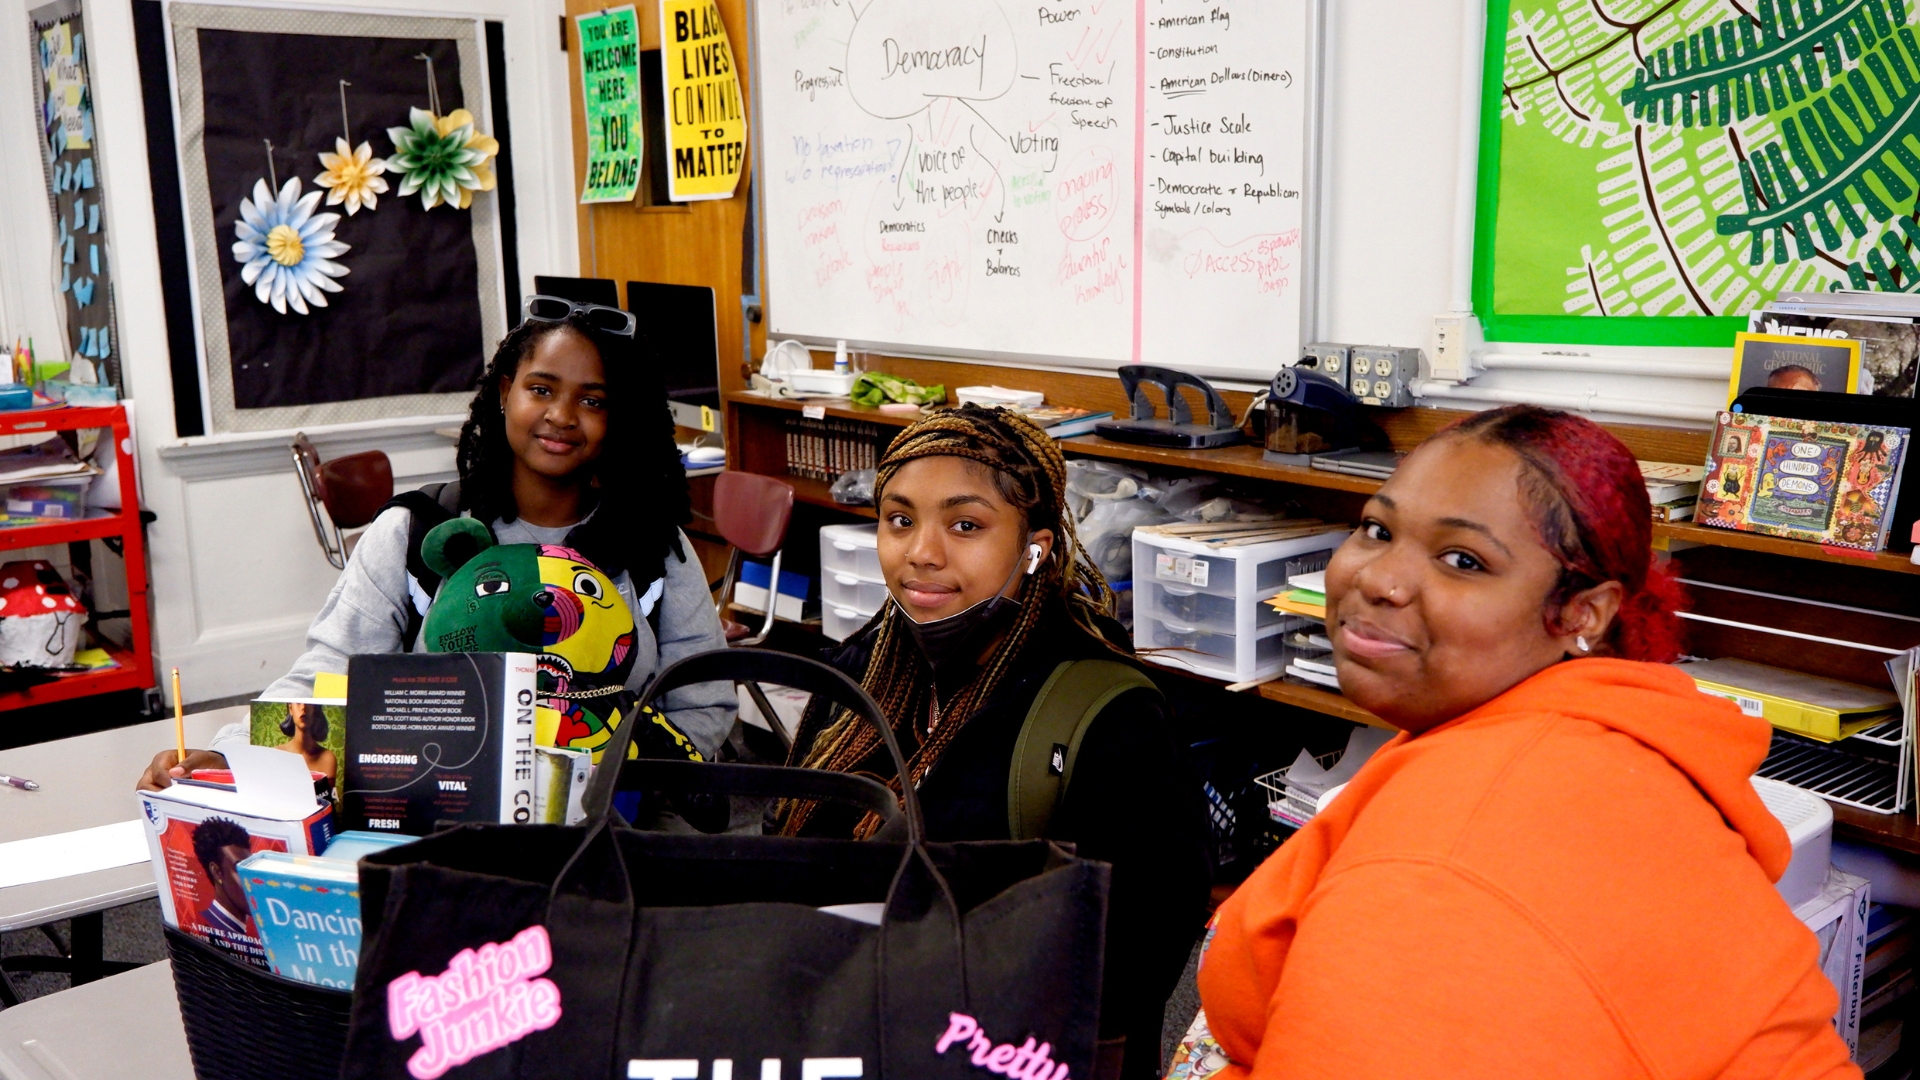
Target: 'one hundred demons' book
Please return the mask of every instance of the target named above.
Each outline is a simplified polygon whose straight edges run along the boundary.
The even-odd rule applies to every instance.
[[[325,849],[332,834],[332,805],[316,798],[312,776],[298,757],[265,748],[235,747],[226,755],[234,784],[215,787],[177,781],[163,791],[139,793],[165,923],[259,966],[266,966],[265,953],[244,890],[239,864],[261,851],[307,855]]]
[[[1730,412],[1720,412],[1709,450],[1706,479],[1696,505],[1695,523],[1869,551],[1885,549],[1907,454],[1910,431],[1898,428],[1781,418]]]
[[[354,656],[349,662],[342,817],[345,828],[422,835],[434,832],[438,822],[528,823],[534,820],[536,798],[535,715],[537,656],[527,653],[411,653]]]

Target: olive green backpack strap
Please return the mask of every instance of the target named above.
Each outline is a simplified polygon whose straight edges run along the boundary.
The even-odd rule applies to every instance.
[[[1087,728],[1109,703],[1123,693],[1142,688],[1159,692],[1152,681],[1137,668],[1117,660],[1084,659],[1059,663],[1039,690],[1027,714],[1013,752],[1008,779],[1008,821],[1012,840],[1041,838],[1072,778],[1074,765]]]

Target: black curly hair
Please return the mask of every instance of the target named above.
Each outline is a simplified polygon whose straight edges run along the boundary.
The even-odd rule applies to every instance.
[[[574,315],[560,322],[525,321],[505,337],[482,375],[459,438],[457,464],[461,480],[461,508],[483,522],[515,520],[519,513],[512,493],[513,453],[506,436],[500,386],[511,381],[542,337],[567,328],[592,342],[602,359],[607,387],[607,432],[591,478],[594,513],[578,534],[580,545],[611,577],[624,569],[639,587],[663,575],[668,552],[686,562],[677,528],[691,520],[690,498],[663,383],[652,352],[635,339],[606,333]]]
[[[210,876],[216,873],[222,862],[222,853],[228,846],[251,850],[251,836],[243,827],[233,820],[219,817],[210,817],[197,825],[193,830],[192,843],[195,855]]]

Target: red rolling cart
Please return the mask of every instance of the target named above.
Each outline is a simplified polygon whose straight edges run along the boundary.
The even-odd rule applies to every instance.
[[[29,688],[0,693],[0,710],[9,710],[122,690],[141,690],[155,686],[144,539],[129,425],[124,406],[60,407],[0,414],[0,435],[93,429],[109,429],[116,458],[121,507],[118,512],[90,511],[89,516],[75,520],[0,529],[0,552],[93,539],[117,540],[124,560],[132,637],[130,650],[101,642],[120,666],[97,672],[67,675]]]

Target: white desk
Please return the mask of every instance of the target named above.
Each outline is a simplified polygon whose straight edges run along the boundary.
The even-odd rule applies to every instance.
[[[133,785],[156,753],[175,746],[174,724],[169,719],[0,752],[0,772],[32,779],[42,786],[35,792],[0,784],[0,843],[137,819],[141,813]],[[150,863],[141,863],[37,883],[0,888],[0,931],[30,927],[155,896],[157,890]],[[204,748],[222,725],[246,719],[249,709],[243,705],[186,716],[187,741],[190,748]]]
[[[168,962],[162,961],[0,1011],[0,1080],[117,1080],[135,1075],[148,1080],[195,1080]]]

